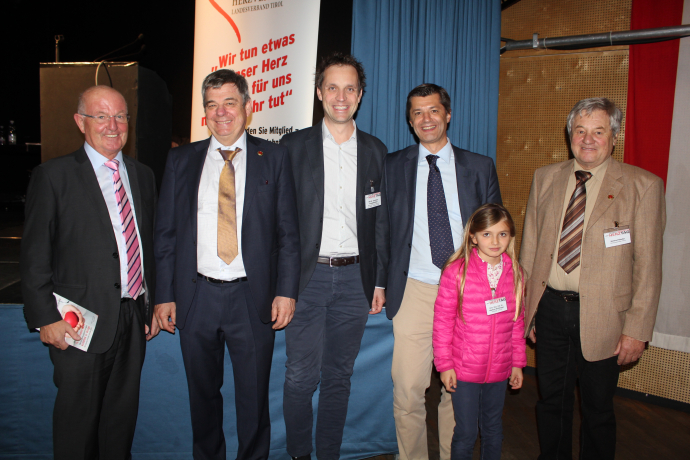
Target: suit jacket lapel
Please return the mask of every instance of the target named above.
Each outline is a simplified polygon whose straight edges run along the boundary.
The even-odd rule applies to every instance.
[[[361,214],[364,209],[364,197],[365,193],[371,193],[370,187],[372,186],[368,183],[368,179],[370,176],[368,173],[372,157],[372,153],[368,145],[363,140],[363,136],[361,136],[361,132],[357,129],[357,183],[356,188],[356,213],[358,232],[362,233],[364,229],[359,226],[364,224],[363,222]]]
[[[553,195],[552,204],[554,213],[553,217],[555,225],[555,232],[558,233],[561,223],[566,191],[574,160],[571,160],[563,165],[563,167],[553,175],[552,189]],[[557,239],[560,239],[560,235],[557,235]]]
[[[83,185],[85,192],[92,202],[99,220],[104,227],[110,229],[107,233],[114,244],[117,244],[110,215],[106,204],[97,178],[92,164],[82,146],[75,158],[79,164],[78,171],[78,175]],[[89,213],[85,213],[87,216]]]
[[[324,197],[324,161],[323,154],[322,121],[312,128],[307,138],[306,142],[307,158],[314,183],[317,196],[320,202],[319,209],[323,209]]]
[[[470,190],[475,186],[474,182],[476,179],[472,180],[470,171],[464,163],[465,157],[460,150],[451,144],[453,151],[456,175],[458,197],[460,208],[463,227],[473,213],[476,208],[476,204],[468,201],[469,196],[467,191]],[[474,198],[474,194],[470,195]]]
[[[196,242],[197,234],[198,193],[200,180],[208,149],[210,142],[210,138],[205,141],[199,143],[195,145],[195,152],[191,155],[187,166],[189,170],[187,174],[188,184],[188,190],[190,194],[190,214],[192,222],[192,233]]]
[[[614,202],[616,197],[623,186],[619,179],[623,176],[620,164],[616,161],[611,159],[601,184],[598,196],[597,196],[594,209],[593,209],[588,221],[587,229],[591,228]],[[608,199],[608,195],[614,198]]]
[[[406,188],[407,190],[408,208],[410,219],[410,225],[413,226],[415,208],[416,194],[417,165],[419,154],[419,145],[414,145],[409,147],[406,153],[407,159],[404,164],[405,182]]]
[[[244,198],[243,213],[243,221],[246,222],[248,213],[256,194],[260,177],[261,165],[261,158],[258,154],[258,141],[254,137],[247,134],[246,141],[247,150],[246,155],[246,174]]]

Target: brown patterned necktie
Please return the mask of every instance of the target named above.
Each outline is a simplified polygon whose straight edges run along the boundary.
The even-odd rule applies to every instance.
[[[558,263],[567,274],[571,273],[576,267],[580,265],[580,256],[585,214],[586,198],[586,189],[585,184],[593,175],[586,171],[575,171],[576,179],[576,185],[567,207],[565,215],[560,239],[558,257]]]
[[[218,255],[226,264],[230,264],[238,254],[238,246],[236,212],[235,171],[231,161],[241,150],[239,147],[234,150],[224,150],[218,149],[225,162],[225,164],[220,174],[218,198],[218,214],[217,247]]]

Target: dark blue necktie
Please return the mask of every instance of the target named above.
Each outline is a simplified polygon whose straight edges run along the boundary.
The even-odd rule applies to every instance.
[[[427,155],[426,158],[429,164],[429,172],[427,188],[427,207],[430,245],[433,264],[441,269],[444,264],[454,251],[452,235],[447,207],[440,170],[436,165],[438,155]]]

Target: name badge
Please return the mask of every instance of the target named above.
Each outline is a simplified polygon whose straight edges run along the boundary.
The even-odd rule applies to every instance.
[[[487,311],[487,315],[491,315],[505,311],[509,308],[507,306],[507,302],[505,297],[500,297],[502,298],[498,298],[485,301]]]
[[[381,192],[377,192],[366,195],[365,196],[365,209],[369,209],[375,207],[377,207],[381,205]]]
[[[622,227],[610,228],[604,230],[604,237],[605,247],[609,248],[622,245],[631,243],[631,232],[629,226],[620,226]]]

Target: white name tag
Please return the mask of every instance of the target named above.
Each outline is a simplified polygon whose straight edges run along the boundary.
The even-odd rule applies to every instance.
[[[507,306],[507,302],[505,297],[500,297],[502,298],[498,298],[485,301],[487,311],[487,315],[492,315],[500,312],[507,311],[508,307]]]
[[[381,194],[380,192],[376,192],[366,195],[365,196],[365,209],[369,209],[375,207],[377,207],[381,205]]]
[[[609,248],[622,245],[631,243],[631,232],[629,226],[618,227],[604,230],[604,237],[605,247]]]

